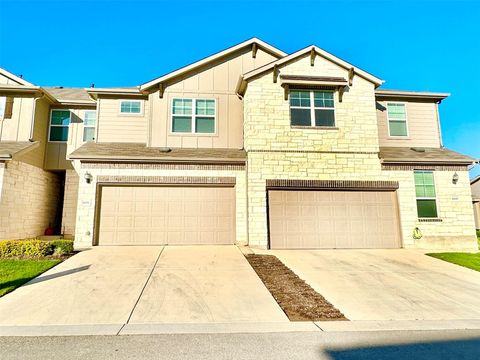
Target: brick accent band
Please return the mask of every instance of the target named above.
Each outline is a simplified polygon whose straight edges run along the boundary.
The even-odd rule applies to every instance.
[[[81,162],[81,168],[88,169],[129,169],[152,170],[215,170],[238,171],[242,171],[246,168],[244,164],[183,164],[175,163],[177,164],[165,163],[135,163],[101,162],[89,163],[91,162]]]
[[[468,165],[458,165],[454,164],[450,165],[428,165],[406,164],[382,164],[382,170],[401,171],[425,170],[446,171],[464,171],[468,169]]]
[[[398,189],[399,185],[398,181],[373,181],[351,180],[299,180],[277,179],[266,179],[266,185],[267,189],[303,189],[348,190],[385,190],[392,191]]]
[[[212,184],[231,185],[235,185],[236,181],[236,177],[202,177],[180,176],[135,176],[113,175],[101,175],[97,177],[97,182],[100,183],[145,184],[172,184],[197,185]]]

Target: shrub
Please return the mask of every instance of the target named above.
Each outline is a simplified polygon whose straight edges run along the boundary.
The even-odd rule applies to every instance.
[[[0,241],[0,257],[3,258],[28,257],[42,257],[50,255],[53,253],[53,247],[50,241],[34,240],[6,240],[4,241]]]
[[[52,244],[53,250],[54,255],[63,255],[73,253],[74,249],[73,242],[73,240],[65,240],[61,239],[63,240],[54,240],[49,242]]]

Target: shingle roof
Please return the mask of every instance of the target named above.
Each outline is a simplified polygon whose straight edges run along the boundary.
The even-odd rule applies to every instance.
[[[400,147],[380,147],[380,151],[379,156],[383,163],[412,163],[435,164],[464,164],[468,165],[473,163],[474,159],[468,156],[443,148],[422,148]]]
[[[69,158],[90,161],[132,161],[136,162],[140,161],[151,162],[175,162],[198,163],[244,163],[246,158],[246,152],[242,149],[219,149],[167,148],[160,148],[148,147],[144,144],[140,143],[102,143],[88,142],[70,154]]]
[[[33,147],[39,144],[39,142],[28,142],[30,141],[23,142],[19,142],[4,141],[0,142],[0,160],[8,160],[12,159],[13,156],[18,153],[28,149],[28,148]]]
[[[53,87],[45,87],[44,89],[50,94],[57,100],[61,102],[76,101],[88,102],[95,103],[90,97],[87,92],[84,88],[75,88]]]

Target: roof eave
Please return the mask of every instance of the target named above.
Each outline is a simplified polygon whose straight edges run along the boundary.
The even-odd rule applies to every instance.
[[[381,159],[381,164],[395,164],[404,165],[408,164],[425,165],[463,165],[467,166],[472,164],[474,162],[473,158],[471,161],[463,160],[419,160],[399,159]]]
[[[376,97],[393,98],[409,98],[430,99],[440,101],[445,99],[450,96],[450,93],[437,93],[425,92],[403,91],[383,90],[377,89],[375,92]]]
[[[286,57],[286,53],[261,40],[256,38],[252,38],[241,43],[226,49],[200,60],[180,68],[139,86],[141,90],[147,90],[161,83],[165,82],[206,65],[207,64],[217,60],[248,46],[252,46],[255,42],[260,47],[279,58]]]

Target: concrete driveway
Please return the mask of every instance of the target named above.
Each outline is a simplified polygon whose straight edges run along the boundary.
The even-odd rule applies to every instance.
[[[443,320],[480,319],[480,273],[475,271],[432,258],[414,250],[399,249],[401,250],[285,250],[255,251],[259,253],[269,253],[275,255],[298,275],[338,308],[351,320]]]
[[[251,268],[238,248],[234,246],[216,246],[146,247],[96,247],[78,254],[0,299],[0,326],[110,324],[181,323],[288,322],[287,318]]]

